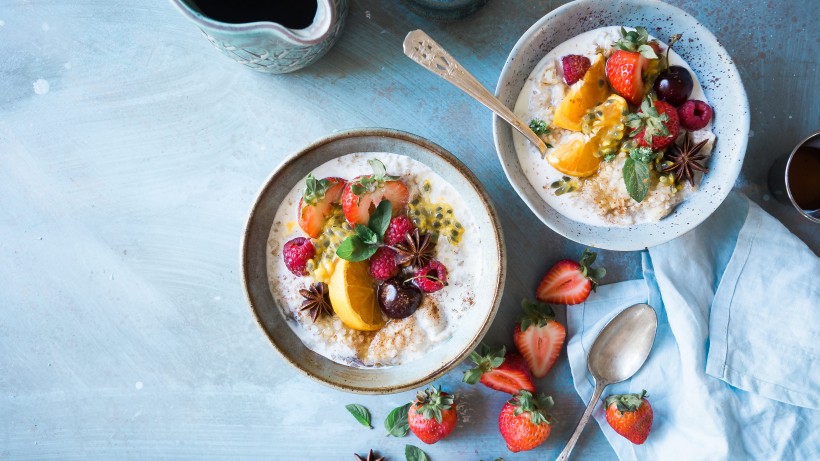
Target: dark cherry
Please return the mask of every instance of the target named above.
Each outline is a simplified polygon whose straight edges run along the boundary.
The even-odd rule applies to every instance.
[[[390,318],[399,319],[405,318],[413,314],[422,302],[422,291],[412,284],[406,283],[399,277],[394,277],[382,283],[377,290],[377,295],[380,307],[385,314]]]
[[[669,68],[661,72],[655,81],[653,88],[658,98],[676,107],[679,106],[689,99],[694,85],[692,77],[686,68],[679,66],[670,66]]]

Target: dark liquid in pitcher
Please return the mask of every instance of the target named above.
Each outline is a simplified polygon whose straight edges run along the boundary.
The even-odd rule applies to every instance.
[[[795,203],[802,209],[808,211],[812,211],[820,209],[820,149],[810,146],[802,146],[796,151],[791,160],[788,175],[788,185]]]
[[[293,29],[303,29],[312,24],[317,10],[317,0],[196,0],[195,3],[204,15],[221,22],[230,23],[244,23],[264,21],[278,23],[285,27]]]

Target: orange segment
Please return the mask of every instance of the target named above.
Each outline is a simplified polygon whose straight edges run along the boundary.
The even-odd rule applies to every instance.
[[[339,260],[330,279],[329,286],[329,297],[333,309],[345,325],[353,329],[363,331],[372,331],[379,330],[384,324],[379,306],[375,296],[375,291],[372,279],[368,271],[368,265],[367,261],[359,262],[350,262],[346,260]]]
[[[628,107],[625,99],[617,95],[612,95],[600,105],[594,107],[583,116],[584,132],[592,134],[590,138],[577,137],[556,147],[547,157],[548,162],[557,170],[567,175],[577,177],[585,177],[596,173],[601,159],[605,154],[615,152],[624,132],[624,122]]]
[[[591,108],[603,102],[610,93],[605,76],[605,60],[603,55],[599,54],[596,60],[588,70],[583,79],[572,86],[569,91],[556,110],[553,120],[553,126],[574,131],[581,131],[581,123],[583,115]]]

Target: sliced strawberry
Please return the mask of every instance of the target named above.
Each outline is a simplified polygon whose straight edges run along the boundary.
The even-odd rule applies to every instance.
[[[480,382],[489,388],[514,395],[523,389],[535,393],[535,387],[532,381],[532,376],[527,368],[526,363],[521,355],[515,352],[507,352],[504,346],[491,351],[486,345],[481,344],[477,350],[472,352],[469,357],[476,367],[464,373],[463,381],[469,384]]]
[[[401,180],[374,181],[374,185],[368,190],[358,195],[354,191],[354,186],[364,178],[373,180],[372,176],[361,176],[348,183],[343,192],[341,201],[345,217],[351,225],[359,224],[367,225],[371,214],[382,200],[389,200],[392,205],[392,211],[393,217],[402,211],[409,201],[410,196],[409,189]]]
[[[622,96],[631,104],[635,106],[640,105],[644,93],[643,72],[646,70],[649,60],[637,52],[620,50],[616,50],[609,58],[606,63],[606,74],[615,92]]]
[[[580,262],[569,260],[561,260],[552,267],[542,279],[536,291],[536,298],[540,301],[553,304],[565,304],[570,305],[579,304],[587,299],[589,293],[596,288],[599,280],[605,276],[606,272],[604,268],[591,269],[597,255],[587,249],[583,253]]]
[[[298,221],[300,228],[312,238],[316,238],[321,234],[326,220],[331,213],[333,203],[339,203],[346,182],[344,179],[336,177],[329,177],[317,181],[312,175],[308,175],[306,182],[306,189],[300,201],[298,209]]]
[[[513,338],[517,348],[528,365],[530,371],[535,378],[545,377],[557,360],[562,349],[566,335],[566,330],[564,326],[555,320],[555,315],[551,307],[547,304],[523,300],[522,305],[524,312],[519,323],[515,328]]]

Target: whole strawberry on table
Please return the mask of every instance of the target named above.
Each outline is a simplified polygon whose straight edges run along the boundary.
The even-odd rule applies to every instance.
[[[410,430],[421,440],[428,444],[433,444],[448,436],[456,426],[458,420],[454,396],[432,386],[424,391],[419,391],[415,400],[409,408],[407,417]]]
[[[644,390],[640,393],[611,395],[605,399],[606,419],[609,424],[616,432],[635,444],[641,445],[647,440],[653,421],[653,411],[649,402],[646,398],[646,391]]]

